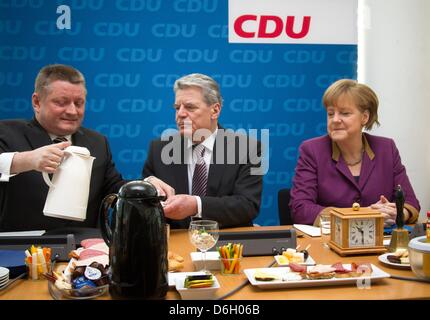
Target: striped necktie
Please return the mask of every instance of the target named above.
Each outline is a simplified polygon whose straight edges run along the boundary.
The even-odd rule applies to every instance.
[[[52,140],[52,143],[55,143],[53,144],[58,143],[68,141],[67,138],[66,138],[62,136],[59,136]]]
[[[192,194],[198,196],[206,196],[207,182],[207,171],[206,164],[204,160],[205,147],[200,144],[194,148],[193,153],[195,153],[196,159],[197,159],[193,175],[192,182]]]

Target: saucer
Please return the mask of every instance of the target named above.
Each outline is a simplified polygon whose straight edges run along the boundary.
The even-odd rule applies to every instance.
[[[393,253],[386,253],[379,256],[378,255],[378,260],[384,264],[395,268],[406,269],[411,269],[411,268],[410,264],[402,264],[390,262],[387,257],[389,255],[393,255]]]

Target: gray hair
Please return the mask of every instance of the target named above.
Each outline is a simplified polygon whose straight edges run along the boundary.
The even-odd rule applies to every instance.
[[[210,77],[206,75],[197,73],[193,73],[182,77],[176,80],[173,88],[175,93],[180,90],[192,87],[197,87],[202,89],[203,96],[205,101],[208,105],[213,105],[211,104],[219,103],[221,107],[223,102],[218,83]]]

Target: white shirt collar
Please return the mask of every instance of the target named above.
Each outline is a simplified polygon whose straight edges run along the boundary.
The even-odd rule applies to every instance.
[[[216,128],[214,132],[201,143],[204,146],[206,150],[210,151],[210,153],[212,153],[214,146],[215,140],[218,130],[218,128]],[[192,148],[193,145],[190,139],[187,139],[187,147],[188,149]]]

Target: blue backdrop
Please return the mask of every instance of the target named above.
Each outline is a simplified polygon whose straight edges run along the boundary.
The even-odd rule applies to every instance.
[[[128,179],[139,178],[150,140],[156,138],[167,128],[175,128],[173,103],[174,97],[172,88],[175,80],[182,75],[196,72],[208,74],[219,82],[225,103],[221,114],[220,123],[225,127],[235,129],[270,129],[270,153],[269,172],[265,175],[261,213],[255,222],[265,226],[278,224],[277,191],[282,188],[290,187],[296,161],[298,147],[302,141],[326,133],[325,114],[321,101],[322,94],[329,84],[340,78],[356,78],[357,49],[355,45],[228,44],[228,2],[223,0],[101,0],[54,1],[48,0],[0,0],[0,119],[33,117],[31,98],[37,73],[45,64],[58,63],[70,64],[82,71],[86,77],[88,92],[87,110],[84,125],[97,130],[108,137],[118,169]],[[55,12],[61,3],[71,7],[71,30],[58,30],[56,23],[59,15]]]

